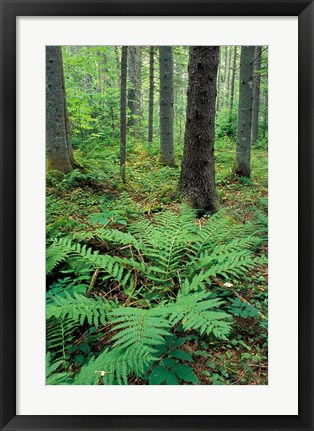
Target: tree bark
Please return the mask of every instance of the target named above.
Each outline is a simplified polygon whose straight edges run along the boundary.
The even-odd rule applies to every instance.
[[[121,66],[121,82],[120,105],[120,175],[123,182],[125,182],[126,178],[125,170],[126,158],[126,122],[127,124],[126,115],[126,109],[127,105],[126,94],[127,62],[127,53],[128,49],[127,45],[122,47]]]
[[[233,65],[231,79],[230,99],[229,112],[229,123],[230,121],[231,123],[233,110],[234,96],[235,79],[236,75],[236,68],[237,50],[237,46],[234,47]]]
[[[251,132],[252,112],[253,90],[253,67],[255,47],[253,46],[242,46],[241,49],[240,74],[240,84],[239,97],[238,118],[237,139],[236,152],[236,158],[234,168],[234,173],[239,176],[250,177],[251,171],[250,161],[251,145]]]
[[[149,79],[149,109],[148,130],[148,142],[152,144],[153,138],[153,121],[154,99],[154,46],[151,46],[150,48]]]
[[[69,124],[66,100],[61,47],[59,46],[47,46],[46,49],[46,142],[48,170],[56,170],[67,174],[73,170],[74,160],[72,147],[70,142],[69,129]]]
[[[254,74],[253,97],[252,120],[252,133],[251,140],[252,144],[256,143],[258,139],[259,129],[259,116],[260,94],[260,81],[261,77],[260,74],[261,66],[261,62],[262,46],[256,46],[255,49],[254,60],[255,58],[254,65]]]
[[[160,150],[161,162],[166,165],[171,166],[175,165],[173,139],[173,67],[172,46],[160,46],[159,51],[160,79]]]
[[[141,79],[141,46],[128,46],[129,56],[129,65],[128,69],[129,73],[128,103],[128,107],[130,111],[130,117],[128,123],[130,127],[138,128],[139,120],[141,113],[141,94],[142,90]]]
[[[220,92],[221,86],[221,48],[219,51],[219,60],[217,76],[217,89],[216,106],[216,116],[219,111],[220,109],[220,96],[221,90]]]
[[[224,90],[220,93],[222,93],[220,97],[221,100],[220,105],[221,103],[221,108],[224,108],[227,95],[226,93],[227,75],[227,70],[228,52],[228,48],[226,45],[224,48],[224,62],[223,75],[222,84],[223,82],[222,90]]]
[[[187,98],[187,107],[184,152],[181,173],[179,183],[179,189],[183,195],[187,197],[191,206],[200,210],[213,213],[218,209],[218,201],[215,186],[214,144],[215,130],[215,106],[217,73],[219,58],[219,47],[213,46],[197,46],[190,49],[188,72],[189,78]]]
[[[231,47],[232,46],[228,47],[229,54],[228,59],[228,71],[227,80],[227,84],[226,89],[227,87],[226,100],[226,104],[227,108],[229,106],[230,98],[230,83],[231,65],[232,51]]]
[[[263,138],[265,138],[268,131],[268,91],[266,88],[264,98],[264,113],[263,130]]]

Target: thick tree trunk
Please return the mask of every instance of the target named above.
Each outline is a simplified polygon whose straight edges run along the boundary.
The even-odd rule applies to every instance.
[[[61,46],[47,46],[46,49],[46,142],[48,170],[56,170],[65,173],[72,172],[74,163],[72,147],[70,143],[69,130],[69,124],[66,101],[66,97],[63,70]]]
[[[173,69],[172,46],[161,46],[159,49],[160,81],[160,150],[161,162],[166,165],[171,166],[175,165],[173,141]]]
[[[153,121],[154,99],[154,46],[150,46],[150,56],[149,77],[149,84],[150,82],[149,91],[149,110],[148,129],[148,142],[152,144],[153,138]]]
[[[127,68],[127,53],[128,47],[123,45],[122,49],[121,64],[121,82],[120,105],[120,173],[122,181],[125,182],[126,177],[125,175],[126,153],[126,104],[127,106],[126,97],[126,90]]]
[[[252,103],[253,97],[253,74],[254,64],[253,66],[255,47],[253,46],[242,46],[241,49],[240,74],[240,84],[239,97],[238,118],[237,139],[236,154],[236,158],[234,168],[234,173],[239,176],[250,177],[251,169],[250,164],[251,142]]]
[[[235,79],[236,75],[236,66],[237,50],[237,46],[234,47],[233,65],[231,79],[230,99],[229,112],[229,122],[231,122],[233,110],[234,96]]]
[[[252,120],[252,132],[251,141],[254,145],[258,139],[259,127],[258,129],[259,123],[259,115],[260,93],[260,81],[261,77],[260,76],[261,62],[262,46],[256,46],[255,49],[254,60],[255,58],[254,65],[254,74],[253,97]]]
[[[142,90],[141,77],[141,46],[129,46],[128,50],[129,52],[129,65],[128,69],[129,73],[128,103],[128,107],[130,111],[130,117],[128,123],[130,127],[138,128],[139,120],[141,113],[141,94]]]
[[[188,198],[190,204],[195,208],[210,212],[215,212],[218,207],[218,201],[215,186],[214,146],[215,128],[215,110],[216,88],[217,72],[219,57],[219,47],[199,46],[190,48],[189,66],[188,69],[189,79],[187,99],[186,127],[185,132],[185,142],[181,173],[179,183],[179,191]]]

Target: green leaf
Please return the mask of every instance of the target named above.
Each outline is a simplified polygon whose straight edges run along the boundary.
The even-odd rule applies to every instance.
[[[162,383],[166,379],[168,374],[168,370],[162,366],[161,365],[157,365],[153,370],[149,378],[149,384],[152,385],[158,385]]]
[[[176,364],[172,369],[175,373],[180,379],[185,381],[194,383],[198,383],[199,381],[197,377],[194,373],[192,368],[190,366],[181,364]]]
[[[79,363],[81,365],[85,362],[85,358],[84,355],[80,354],[79,354],[75,356],[75,361]]]
[[[179,381],[175,375],[175,374],[170,371],[169,370],[166,380],[166,384],[169,385],[178,385],[180,384]]]
[[[90,351],[90,345],[89,347],[88,343],[82,343],[79,345],[79,349],[83,352],[85,353],[89,353]]]
[[[165,367],[170,367],[174,365],[175,364],[175,360],[171,358],[166,358],[160,363]]]
[[[179,359],[189,361],[193,361],[192,354],[186,352],[182,350],[175,350],[170,353],[170,356]]]

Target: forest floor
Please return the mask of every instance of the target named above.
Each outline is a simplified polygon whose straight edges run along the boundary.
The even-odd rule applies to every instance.
[[[181,203],[177,188],[180,171],[180,162],[179,151],[182,155],[182,148],[178,148],[176,156],[177,168],[163,167],[158,160],[158,145],[143,144],[135,141],[128,144],[128,154],[126,170],[127,184],[122,184],[119,177],[119,145],[103,148],[102,143],[84,143],[83,149],[75,150],[75,158],[82,168],[66,176],[49,173],[47,177],[47,237],[52,238],[69,234],[79,240],[99,226],[107,226],[122,229],[140,216],[150,218],[156,213],[171,209],[177,212]],[[185,339],[181,348],[194,357],[191,365],[201,384],[255,385],[268,384],[267,321],[268,295],[268,267],[266,263],[252,269],[246,276],[227,283],[221,278],[212,279],[212,285],[219,294],[227,300],[232,296],[233,315],[235,320],[234,335],[230,341],[222,340],[210,340],[190,334]],[[235,145],[227,138],[217,140],[215,149],[216,169],[216,180],[221,206],[230,213],[232,218],[243,224],[257,219],[267,227],[268,181],[267,150],[259,146],[252,148],[252,178],[239,180],[232,177],[231,172],[235,154]],[[147,384],[142,380],[134,377],[130,379],[130,384]],[[267,241],[265,237],[261,252],[267,256]],[[86,338],[83,330],[80,335],[80,342]],[[49,282],[56,282],[56,276],[51,276]],[[101,343],[97,343],[97,349],[101,350]],[[71,367],[80,366],[79,361]]]

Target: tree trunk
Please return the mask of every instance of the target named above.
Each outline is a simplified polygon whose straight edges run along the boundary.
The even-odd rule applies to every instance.
[[[121,64],[121,82],[120,105],[120,173],[122,181],[125,182],[126,177],[125,176],[126,152],[126,104],[127,106],[126,97],[126,89],[127,67],[127,51],[128,47],[123,45],[122,49]]]
[[[56,170],[64,173],[68,173],[72,171],[74,162],[72,148],[69,135],[69,124],[67,108],[63,69],[61,46],[47,46],[46,49],[46,141],[48,170]]]
[[[235,46],[234,49],[233,65],[231,79],[230,99],[229,112],[229,122],[231,122],[232,118],[233,109],[234,95],[235,79],[236,75],[236,66],[237,50],[237,46]]]
[[[261,62],[262,46],[256,46],[255,49],[254,60],[255,58],[254,67],[254,74],[253,97],[252,120],[252,137],[251,135],[252,144],[255,144],[258,139],[258,135],[259,131],[258,127],[259,125],[259,115],[260,93],[260,78]]]
[[[171,166],[175,165],[173,141],[173,69],[172,46],[160,46],[159,51],[160,77],[160,150],[161,162],[166,165]]]
[[[128,46],[129,56],[129,65],[128,69],[129,73],[128,103],[128,107],[130,111],[130,117],[128,123],[129,126],[138,129],[139,119],[141,112],[141,61],[141,46]]]
[[[215,186],[214,146],[215,128],[215,110],[216,88],[217,72],[219,57],[219,47],[200,46],[190,47],[190,53],[188,70],[189,80],[187,98],[187,106],[184,153],[181,172],[179,183],[179,189],[183,195],[187,197],[192,207],[212,213],[216,211],[218,207],[218,201]]]
[[[216,106],[216,115],[217,115],[220,109],[220,96],[221,90],[220,92],[221,84],[221,48],[219,51],[219,60],[217,76],[217,89]]]
[[[153,121],[154,99],[154,46],[150,46],[150,55],[149,76],[149,81],[150,85],[149,90],[149,110],[148,129],[148,142],[152,144],[153,138]]]
[[[239,97],[238,118],[237,139],[236,154],[236,158],[234,168],[234,173],[239,176],[250,177],[251,170],[250,165],[251,139],[252,106],[253,94],[253,67],[255,47],[253,46],[242,46],[241,49],[240,74],[240,84]]]
[[[265,138],[268,131],[268,90],[266,88],[265,94],[264,109],[264,113],[263,130],[263,138]]]
[[[227,84],[226,102],[226,106],[228,107],[229,106],[230,96],[230,82],[231,66],[232,50],[230,46],[228,49],[229,53],[228,62],[228,67]]]

